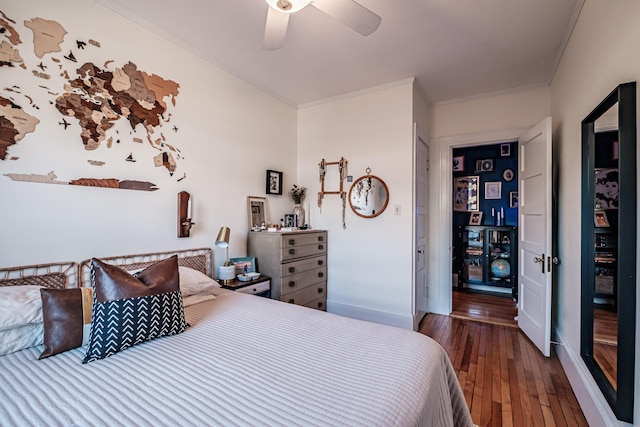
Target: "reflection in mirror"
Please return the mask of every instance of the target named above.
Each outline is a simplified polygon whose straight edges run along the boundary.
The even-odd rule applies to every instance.
[[[354,213],[359,216],[367,218],[372,218],[381,214],[386,208],[389,198],[389,194],[388,189],[384,181],[377,177],[369,174],[370,169],[367,169],[367,175],[359,178],[354,181],[349,193],[349,203]]]
[[[581,356],[605,398],[618,418],[623,421],[633,422],[634,405],[636,296],[636,179],[636,83],[627,83],[619,86],[582,121],[582,221]]]

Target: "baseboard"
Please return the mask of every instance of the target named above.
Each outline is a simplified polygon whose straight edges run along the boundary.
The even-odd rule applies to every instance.
[[[567,342],[561,332],[557,330],[557,335],[560,345],[556,345],[556,352],[565,372],[582,410],[590,426],[614,426],[620,424],[594,380],[591,374],[579,355],[565,343]]]
[[[341,315],[347,317],[398,327],[405,329],[413,330],[414,326],[414,318],[410,315],[406,316],[395,313],[384,312],[367,308],[343,304],[331,301],[327,301],[327,311],[331,313]]]

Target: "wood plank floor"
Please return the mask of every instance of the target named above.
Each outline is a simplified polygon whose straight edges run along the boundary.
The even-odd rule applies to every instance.
[[[423,320],[419,331],[433,338],[441,344],[450,357],[466,398],[474,423],[480,426],[588,426],[586,421],[553,348],[551,357],[546,359],[516,327],[440,315],[428,314]]]

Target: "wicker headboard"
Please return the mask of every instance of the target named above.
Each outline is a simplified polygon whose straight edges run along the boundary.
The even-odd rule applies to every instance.
[[[151,265],[156,262],[170,257],[174,255],[178,255],[178,265],[192,268],[212,277],[212,249],[208,248],[200,248],[198,249],[192,249],[176,251],[109,257],[104,258],[97,257],[102,261],[108,264],[115,265],[125,270],[130,271],[141,270]],[[91,281],[90,277],[91,271],[91,259],[87,259],[80,264],[80,286],[87,287],[91,286]]]
[[[57,289],[78,287],[78,273],[77,264],[73,262],[64,262],[62,263],[53,263],[18,267],[0,268],[0,286],[35,285]]]

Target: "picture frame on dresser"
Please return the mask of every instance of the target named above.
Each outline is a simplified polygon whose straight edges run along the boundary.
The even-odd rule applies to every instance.
[[[234,257],[229,259],[230,264],[235,266],[235,274],[237,275],[245,273],[251,273],[256,272],[256,261],[255,257]]]
[[[252,196],[248,196],[247,200],[248,208],[248,212],[249,230],[259,230],[262,225],[266,225],[269,217],[267,199],[264,197]]]

